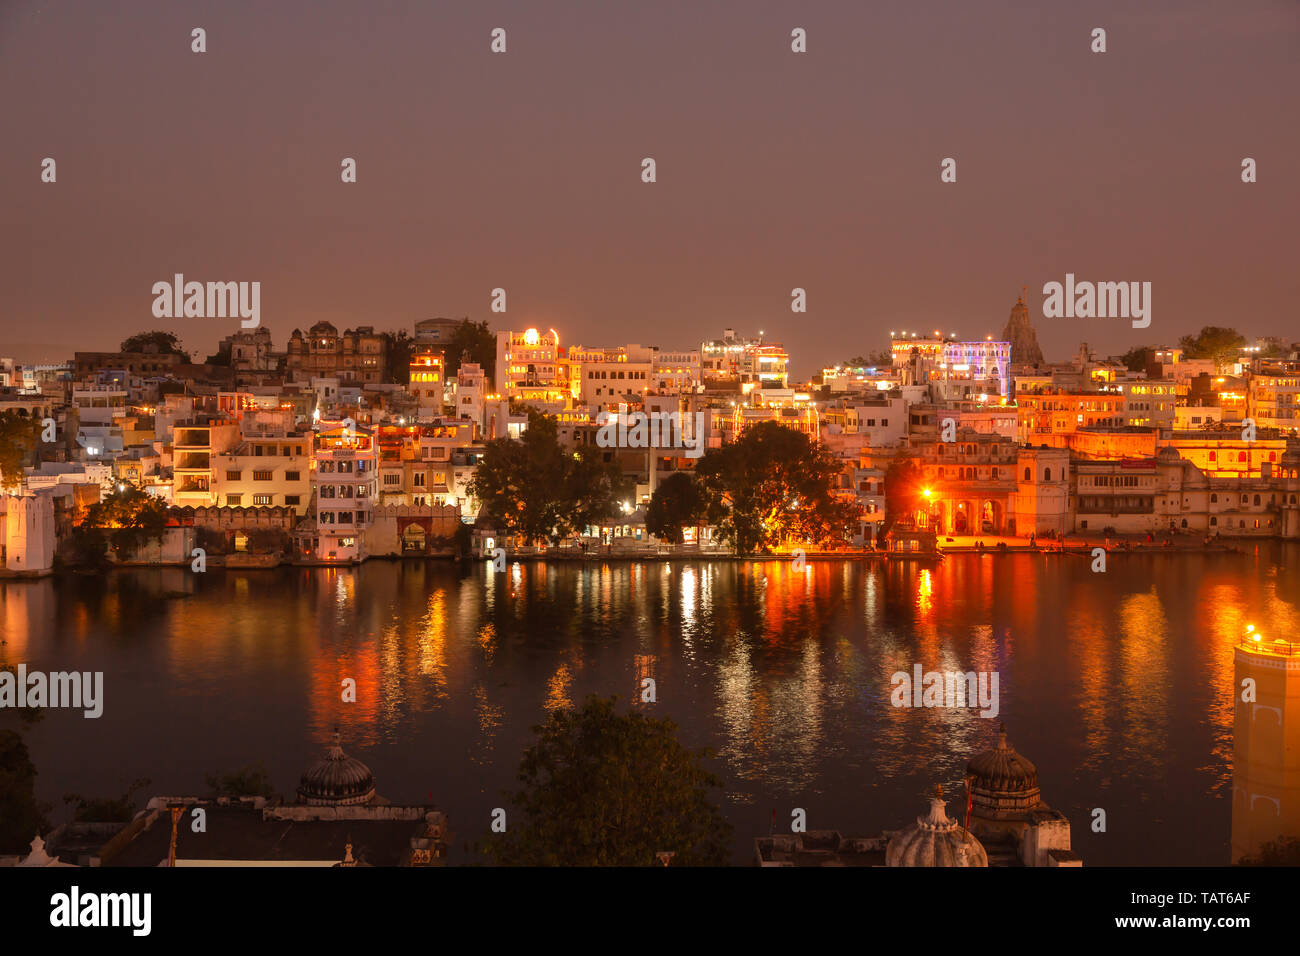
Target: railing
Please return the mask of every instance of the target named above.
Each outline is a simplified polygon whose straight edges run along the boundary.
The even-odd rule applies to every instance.
[[[1249,634],[1236,642],[1238,648],[1259,654],[1267,654],[1284,657],[1300,656],[1300,642],[1295,642],[1279,639],[1269,640],[1257,634]]]

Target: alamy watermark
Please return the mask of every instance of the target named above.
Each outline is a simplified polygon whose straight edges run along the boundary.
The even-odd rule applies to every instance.
[[[95,719],[101,717],[103,710],[103,672],[54,672],[28,671],[26,664],[18,664],[16,671],[0,670],[0,708],[64,708],[83,709],[85,718]]]
[[[923,672],[922,664],[916,663],[911,674],[905,671],[895,672],[891,678],[891,702],[895,707],[960,708],[980,706],[979,717],[996,718],[999,712],[999,672],[947,672],[935,671]]]
[[[705,431],[705,414],[697,411],[689,421],[694,426],[689,429],[684,427],[687,417],[678,412],[627,412],[627,405],[621,405],[618,413],[603,411],[596,417],[599,427],[596,437],[597,446],[604,448],[634,448],[683,449],[687,458],[699,458],[704,454]]]
[[[1043,294],[1047,297],[1043,304],[1043,315],[1048,318],[1129,318],[1133,328],[1147,328],[1151,323],[1151,282],[1076,282],[1074,273],[1066,273],[1065,283],[1049,282],[1043,286]]]
[[[157,318],[227,318],[240,317],[242,328],[254,328],[260,326],[260,281],[212,282],[185,281],[183,274],[174,274],[173,282],[160,281],[153,284],[152,292],[156,297],[153,304],[153,315]]]

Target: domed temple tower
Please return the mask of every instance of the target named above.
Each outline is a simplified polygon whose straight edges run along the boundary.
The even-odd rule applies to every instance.
[[[1010,361],[1013,366],[1035,366],[1043,364],[1044,358],[1022,294],[1014,305],[1002,335],[1002,340],[1010,343]]]
[[[982,843],[956,821],[947,817],[941,787],[937,787],[935,796],[930,799],[930,810],[928,814],[917,818],[916,823],[891,836],[886,849],[886,867],[988,867],[988,858]]]
[[[346,806],[381,802],[376,796],[373,773],[363,762],[345,754],[341,746],[341,738],[336,729],[333,742],[326,750],[325,755],[302,775],[297,793],[299,803],[311,806]]]
[[[1025,866],[1080,866],[1082,861],[1071,850],[1070,823],[1063,814],[1050,808],[1042,799],[1035,765],[1016,751],[1008,741],[1005,726],[1000,726],[997,746],[972,758],[966,767],[966,782],[970,806],[970,828],[984,843],[993,862],[1014,865],[1017,860]]]

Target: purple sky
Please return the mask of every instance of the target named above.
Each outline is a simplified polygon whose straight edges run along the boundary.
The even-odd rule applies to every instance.
[[[1297,339],[1300,95],[1300,5],[1290,0],[1119,3],[687,0],[498,3],[362,0],[65,3],[0,0],[0,354],[28,358],[115,346],[129,332],[167,326],[202,356],[238,324],[230,319],[153,319],[151,285],[182,271],[189,279],[261,281],[263,322],[281,348],[290,330],[320,320],[398,329],[435,314],[487,318],[497,327],[555,326],[566,344],[693,346],[730,326],[786,342],[797,374],[887,344],[890,329],[957,331],[964,338],[999,332],[1023,283],[1048,358],[1064,359],[1083,339],[1104,352],[1174,340],[1209,323]],[[1152,327],[1136,331],[1123,319],[1043,319],[1041,286],[1069,272],[1081,279],[1152,281]],[[489,313],[490,289],[507,288],[509,313]],[[807,288],[809,313],[791,314],[790,289]],[[358,184],[340,183],[342,157],[358,159]],[[508,53],[489,53],[491,28],[508,30]],[[1244,156],[1259,161],[1258,184],[1239,181]],[[189,52],[192,27],[207,29],[208,53]],[[791,28],[808,30],[808,53],[790,52]],[[940,160],[957,159],[957,184],[939,182]],[[1090,53],[1090,30],[1106,28],[1108,53]],[[40,161],[56,158],[58,183],[40,183]],[[658,161],[658,183],[639,181],[644,156]]]

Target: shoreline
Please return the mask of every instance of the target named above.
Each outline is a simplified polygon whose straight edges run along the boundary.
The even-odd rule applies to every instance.
[[[1104,548],[1108,556],[1241,555],[1247,553],[1246,542],[1287,542],[1275,536],[1266,538],[1221,540],[1210,544],[1170,544],[1124,539],[1107,541],[1072,538],[1030,544],[1028,539],[984,538],[951,540],[932,552],[891,553],[884,551],[856,549],[805,552],[804,562],[863,562],[870,561],[939,562],[949,555],[968,556],[1045,555],[1093,557],[1094,548]],[[792,553],[738,555],[723,551],[691,552],[638,550],[577,552],[567,549],[540,553],[506,553],[506,562],[625,562],[704,562],[793,563],[796,559]],[[374,561],[429,561],[458,563],[488,561],[492,558],[443,553],[411,555],[375,555],[356,561],[341,562],[284,560],[231,565],[210,562],[209,571],[257,571],[287,568],[353,568]],[[95,568],[67,565],[45,571],[16,571],[0,568],[0,581],[40,580],[60,576],[101,576],[116,570],[188,568],[189,561],[169,563],[129,562]],[[983,548],[973,542],[984,541]]]

